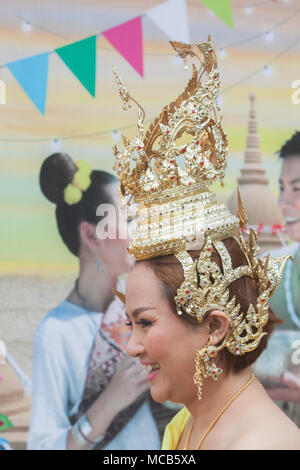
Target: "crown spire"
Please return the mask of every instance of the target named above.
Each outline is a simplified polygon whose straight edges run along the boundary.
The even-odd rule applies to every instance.
[[[116,159],[115,169],[120,179],[121,195],[133,194],[136,198],[140,199],[159,192],[161,197],[169,198],[169,192],[181,187],[189,189],[191,193],[208,188],[212,182],[219,178],[222,182],[224,175],[228,151],[226,135],[222,128],[218,113],[217,99],[220,86],[216,57],[209,38],[208,42],[193,45],[176,42],[170,42],[173,48],[185,62],[190,58],[196,59],[199,64],[198,69],[194,63],[192,75],[183,93],[174,101],[163,108],[160,114],[151,125],[144,136],[143,127],[145,113],[138,103],[130,95],[116,71],[114,73],[125,111],[131,107],[131,102],[135,102],[139,110],[138,130],[134,139],[125,143],[124,151],[119,151],[115,146],[114,151]],[[191,136],[190,142],[183,145],[178,140],[187,135]],[[179,162],[184,156],[184,167],[182,168]],[[132,170],[132,164],[136,166]]]

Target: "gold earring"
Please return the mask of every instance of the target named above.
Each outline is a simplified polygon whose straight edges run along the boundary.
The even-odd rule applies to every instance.
[[[211,345],[212,341],[212,337],[210,335],[208,342],[205,347],[200,350],[197,350],[195,360],[196,371],[193,378],[194,383],[197,387],[198,400],[201,400],[202,396],[202,392],[203,380],[209,376],[210,376],[216,381],[223,370],[220,368],[218,368],[214,362],[209,366],[209,360],[213,357],[215,358],[217,354],[217,349],[215,346]]]

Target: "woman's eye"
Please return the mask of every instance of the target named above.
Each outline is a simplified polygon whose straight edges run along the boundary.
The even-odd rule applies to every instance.
[[[151,323],[153,322],[145,320],[141,320],[136,323],[140,325],[144,328],[153,324]]]
[[[152,325],[152,322],[150,321],[145,320],[141,320],[136,322],[137,325],[141,325],[143,329],[144,328],[148,326]],[[132,322],[129,321],[124,324],[127,326],[132,327]]]
[[[294,186],[293,190],[294,192],[299,191],[300,191],[300,188],[295,188]]]

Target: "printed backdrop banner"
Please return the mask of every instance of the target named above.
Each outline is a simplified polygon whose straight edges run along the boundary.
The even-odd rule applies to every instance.
[[[95,35],[82,40],[57,49],[55,51],[72,72],[93,97],[95,97],[96,60],[96,35]]]
[[[186,3],[186,0],[170,0],[166,2],[151,9],[146,12],[147,16],[173,41],[180,41],[186,43],[190,43],[190,36],[188,19]]]
[[[129,63],[143,78],[143,46],[142,23],[142,17],[140,16],[103,32],[103,35],[113,46]]]
[[[18,61],[7,63],[8,68],[25,92],[41,113],[43,116],[45,112],[46,98],[47,94],[48,72],[49,52],[23,59]]]

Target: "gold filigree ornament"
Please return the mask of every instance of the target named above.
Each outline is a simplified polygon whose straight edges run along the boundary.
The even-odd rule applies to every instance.
[[[195,367],[196,371],[193,378],[194,383],[197,387],[198,400],[201,400],[202,394],[203,380],[209,376],[213,378],[216,381],[223,370],[217,366],[214,362],[211,365],[209,362],[211,358],[215,358],[217,353],[216,347],[212,345],[212,337],[210,336],[207,344],[203,349],[197,350],[195,360]]]
[[[236,240],[240,245],[248,261],[248,265],[244,265],[233,269],[230,255],[222,241],[212,241],[210,236],[201,251],[199,258],[194,261],[186,251],[174,254],[183,266],[184,276],[184,281],[178,290],[175,299],[178,314],[182,316],[184,312],[194,317],[200,324],[209,311],[217,310],[225,312],[229,320],[230,326],[224,340],[216,349],[216,353],[225,347],[234,355],[242,355],[255,349],[264,335],[263,328],[269,318],[269,306],[268,301],[280,282],[286,261],[292,257],[288,256],[270,260],[268,256],[263,260],[257,257],[253,241],[257,237],[252,229],[247,245],[240,230]],[[250,304],[246,316],[241,310],[241,306],[236,301],[235,297],[230,298],[229,285],[243,276],[247,276],[253,279],[258,293],[256,306]],[[222,269],[211,258],[214,247],[221,259]]]
[[[174,49],[185,62],[190,58],[198,60],[200,66],[193,65],[192,76],[182,94],[174,101],[163,109],[144,135],[144,111],[130,95],[116,71],[114,73],[124,105],[127,110],[135,102],[138,107],[138,128],[133,141],[123,137],[124,148],[122,152],[114,148],[116,160],[115,166],[120,182],[120,195],[127,200],[133,198],[137,208],[137,228],[128,250],[138,260],[174,254],[181,263],[184,274],[184,282],[178,290],[175,299],[178,314],[186,313],[201,323],[208,312],[218,310],[225,312],[229,320],[229,327],[223,343],[213,348],[214,354],[226,347],[233,355],[242,355],[255,349],[264,335],[263,328],[268,321],[269,301],[281,279],[285,264],[291,256],[284,256],[277,259],[261,258],[257,256],[257,233],[250,229],[248,241],[244,240],[241,230],[248,221],[240,193],[238,193],[238,217],[231,214],[226,206],[217,203],[215,194],[208,187],[217,179],[223,181],[228,155],[227,138],[217,114],[219,110],[217,100],[220,84],[216,56],[209,37],[207,42],[194,45],[170,42]],[[248,276],[254,281],[258,294],[256,305],[250,305],[247,312],[243,312],[235,297],[230,298],[229,284],[244,276]],[[233,269],[230,255],[222,241],[229,238],[235,238],[247,260],[247,265]],[[212,260],[213,249],[220,255],[222,269]],[[187,250],[201,250],[199,258],[193,261]],[[180,159],[184,161],[184,167],[180,167]]]

